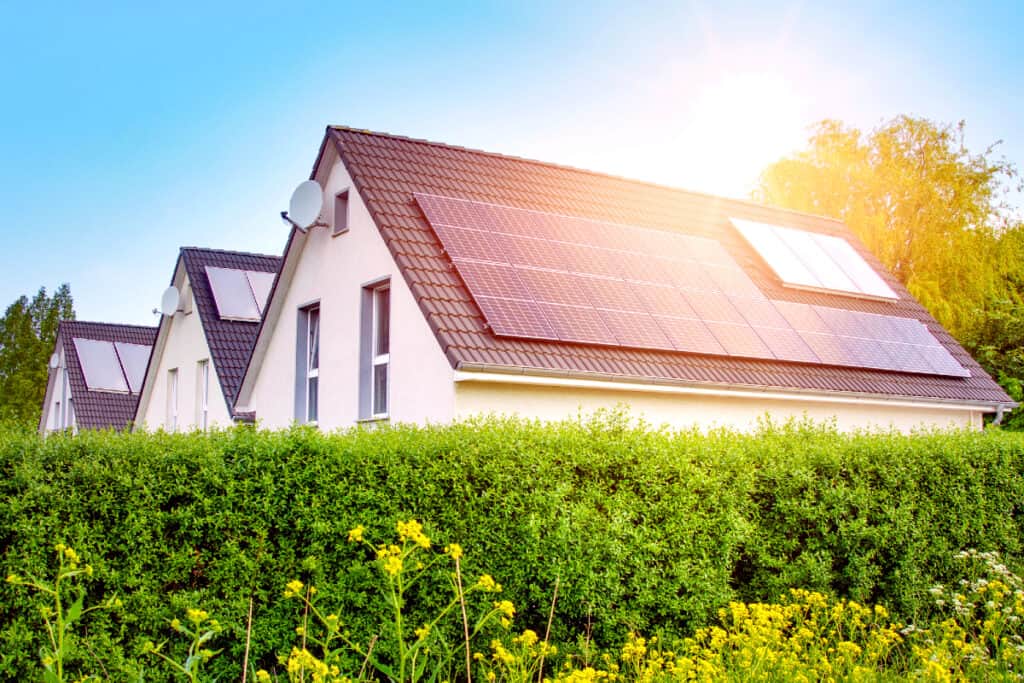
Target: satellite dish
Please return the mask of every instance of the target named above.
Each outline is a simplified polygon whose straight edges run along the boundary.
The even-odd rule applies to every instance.
[[[180,296],[177,288],[173,286],[169,286],[163,293],[161,297],[160,312],[166,316],[173,316],[178,309]]]
[[[290,200],[288,216],[293,223],[302,229],[308,228],[314,224],[320,215],[323,203],[323,196],[321,186],[315,180],[308,180],[299,184],[294,191]]]
[[[53,353],[49,360],[49,367],[52,369],[58,369],[60,359],[57,353]]]

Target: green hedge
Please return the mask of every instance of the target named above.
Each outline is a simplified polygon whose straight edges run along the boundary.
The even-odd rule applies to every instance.
[[[43,438],[12,430],[0,430],[0,545],[5,573],[46,575],[58,540],[76,548],[96,569],[89,586],[91,601],[117,593],[126,605],[118,613],[89,615],[87,647],[78,652],[89,670],[120,671],[151,663],[140,654],[142,640],[169,638],[168,619],[201,606],[227,626],[218,663],[227,678],[237,678],[250,595],[256,604],[252,650],[256,663],[269,666],[295,642],[296,603],[282,599],[283,584],[293,577],[313,582],[334,600],[355,634],[375,634],[382,610],[365,552],[345,541],[347,530],[362,522],[371,541],[391,539],[397,519],[419,518],[437,544],[458,541],[466,549],[466,572],[493,574],[519,609],[518,625],[543,631],[557,578],[559,589],[553,639],[569,643],[590,627],[599,644],[619,643],[627,629],[680,635],[708,622],[729,599],[767,600],[794,586],[822,590],[857,600],[883,603],[905,620],[926,610],[929,585],[953,575],[952,553],[965,547],[1001,551],[1015,567],[1023,555],[1024,435],[1000,432],[846,435],[811,425],[766,426],[754,435],[671,433],[638,427],[619,414],[591,421],[548,425],[495,419],[434,428],[410,427],[328,434],[300,428],[274,433],[243,428],[203,435],[89,434]],[[35,660],[43,633],[35,596],[7,584],[0,586],[0,678],[38,678]],[[446,596],[425,589],[412,608],[428,610]],[[160,680],[164,672],[150,670],[146,680]]]

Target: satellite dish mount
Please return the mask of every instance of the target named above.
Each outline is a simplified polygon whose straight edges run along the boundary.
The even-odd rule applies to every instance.
[[[326,227],[326,223],[320,222],[319,218],[323,207],[323,190],[315,180],[308,180],[299,184],[291,195],[288,212],[281,212],[282,220],[287,224],[292,226],[305,233],[310,227],[322,226]]]

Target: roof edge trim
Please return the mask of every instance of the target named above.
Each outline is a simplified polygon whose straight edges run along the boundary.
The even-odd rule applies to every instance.
[[[1001,406],[1005,409],[1012,409],[1020,405],[1012,402],[992,402],[847,392],[825,392],[764,386],[690,382],[682,380],[652,379],[647,377],[573,371],[555,372],[545,369],[482,364],[460,363],[455,372],[454,382],[485,382],[618,390],[651,393],[681,394],[787,400],[799,400],[829,403],[908,407],[940,407],[952,410],[994,412]]]

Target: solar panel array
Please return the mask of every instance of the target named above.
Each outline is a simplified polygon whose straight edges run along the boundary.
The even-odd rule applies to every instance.
[[[269,272],[240,270],[206,266],[205,270],[220,317],[226,320],[256,322],[260,320],[276,274]]]
[[[608,223],[432,195],[415,194],[418,203],[494,333],[501,336],[845,366],[964,377],[968,374],[918,320],[787,302],[769,300],[717,241],[676,233]]]
[[[894,300],[899,297],[857,252],[842,238],[736,218],[729,218],[737,230],[774,271],[785,285]]]
[[[141,387],[152,346],[78,338],[72,338],[87,387],[92,391],[103,391],[123,393],[138,393]]]

